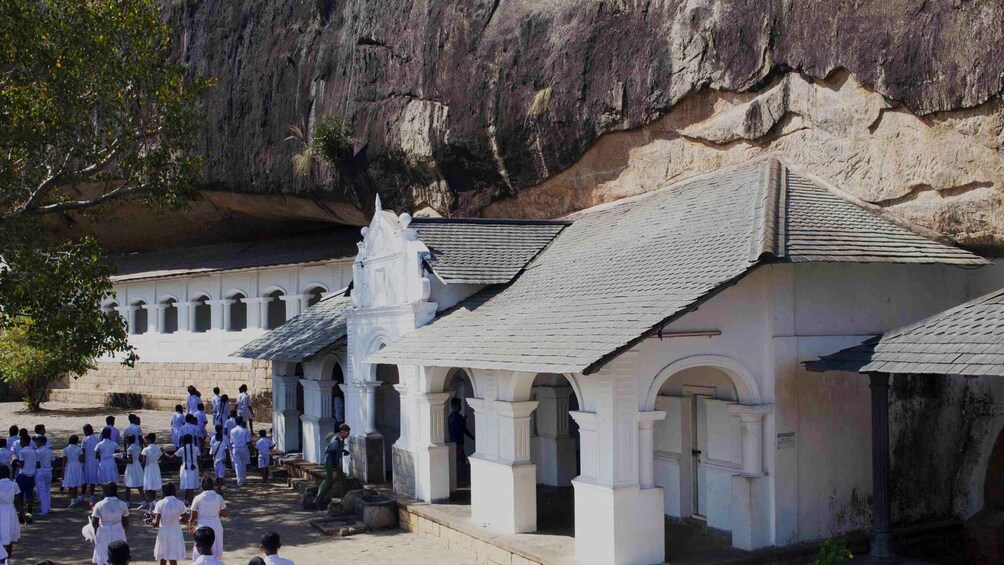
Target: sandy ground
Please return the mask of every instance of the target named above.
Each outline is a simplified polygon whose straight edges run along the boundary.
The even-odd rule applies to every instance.
[[[279,533],[285,545],[279,554],[292,559],[300,565],[365,563],[454,564],[474,563],[461,554],[447,549],[434,539],[396,530],[339,538],[325,537],[311,528],[306,522],[319,514],[297,510],[298,497],[283,482],[263,483],[259,477],[253,477],[244,489],[229,488],[224,493],[230,516],[224,523],[224,562],[230,565],[246,563],[257,554],[261,535],[271,529]],[[86,511],[82,508],[66,509],[67,496],[54,489],[53,512],[22,528],[22,538],[15,548],[13,558],[18,565],[48,559],[63,564],[90,563],[91,547],[79,533],[86,522]],[[125,412],[115,410],[50,403],[45,405],[46,413],[35,415],[23,413],[20,403],[0,403],[0,423],[4,430],[13,424],[30,429],[37,423],[45,424],[56,448],[62,449],[71,433],[78,433],[85,422],[100,428],[104,423],[104,416],[110,413],[117,415],[117,425],[124,428]],[[142,524],[141,514],[134,514],[135,519],[129,533],[129,540],[135,563],[154,563],[152,556],[156,530]],[[152,431],[162,437],[169,428],[170,412],[138,411],[145,432]],[[191,536],[185,535],[191,549]],[[178,480],[169,476],[164,480]]]

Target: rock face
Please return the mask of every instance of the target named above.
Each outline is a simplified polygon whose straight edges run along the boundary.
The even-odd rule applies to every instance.
[[[379,190],[387,207],[459,215],[554,216],[772,151],[838,187],[978,247],[1004,244],[999,158],[1004,117],[999,96],[1004,85],[1004,3],[998,0],[944,2],[829,0],[825,7],[816,2],[713,0],[583,0],[576,2],[528,0],[449,0],[402,2],[395,0],[164,0],[176,37],[176,56],[217,84],[203,99],[209,120],[201,141],[207,164],[205,189],[252,196],[215,199],[206,214],[268,221],[285,210],[253,206],[255,195],[292,197],[287,218],[324,216],[324,220],[355,223]],[[310,135],[318,118],[336,114],[355,133],[354,157],[336,174],[320,163],[304,176],[295,174],[290,162],[303,140],[285,140],[294,124]]]

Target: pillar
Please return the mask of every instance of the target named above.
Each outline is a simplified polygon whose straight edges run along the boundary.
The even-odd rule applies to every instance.
[[[575,501],[575,532],[576,558],[583,563],[610,565],[631,564],[644,565],[663,562],[665,553],[664,490],[654,484],[653,454],[649,448],[654,442],[653,422],[664,417],[664,412],[638,412],[638,381],[635,376],[636,353],[628,351],[609,363],[595,375],[581,380],[584,398],[597,398],[592,406],[596,412],[578,411],[570,413],[579,426],[581,473],[573,482]]]
[[[233,299],[221,299],[217,300],[208,300],[207,302],[211,308],[211,329],[216,330],[227,330],[229,327],[230,310],[229,305],[233,303]],[[192,321],[194,329],[195,316],[193,311]]]
[[[362,381],[349,383],[342,388],[346,391],[346,418],[352,430],[350,456],[353,475],[366,483],[382,483],[386,480],[385,471],[385,460],[382,435],[376,430],[375,422],[376,400],[376,389],[382,384],[378,381]]]
[[[117,308],[119,313],[127,322],[128,329],[128,333],[131,335],[135,333],[135,318],[133,314],[135,306],[121,306]]]
[[[267,329],[266,318],[263,314],[264,304],[266,304],[267,299],[259,297],[247,298],[244,300],[247,304],[247,329],[255,328]]]
[[[306,310],[309,306],[309,301],[311,297],[310,295],[299,295],[299,312],[301,313]]]
[[[450,449],[445,440],[445,406],[452,394],[445,392],[420,394],[417,399],[418,421],[418,429],[408,431],[415,434],[414,444],[414,497],[429,502],[441,502],[449,499],[450,491]],[[407,470],[395,468],[395,487],[397,486],[399,474],[404,475]]]
[[[891,563],[895,561],[895,554],[893,549],[890,522],[891,510],[889,490],[889,420],[888,409],[889,375],[884,373],[870,373],[872,431],[873,519],[869,557],[871,563]]]
[[[538,451],[537,464],[537,481],[541,484],[557,487],[568,487],[576,474],[576,459],[575,438],[570,437],[568,428],[569,412],[569,400],[574,393],[570,387],[533,387],[538,403],[535,415],[537,437],[536,442]]]
[[[729,407],[730,412],[740,419],[740,439],[741,473],[732,477],[732,502],[731,525],[732,545],[738,549],[753,550],[771,545],[771,534],[770,529],[772,496],[769,482],[764,471],[763,446],[763,433],[765,415],[772,412],[772,405],[735,405]]]
[[[278,374],[278,366],[287,364],[276,362],[273,365],[273,435],[279,450],[285,452],[292,452],[301,450],[300,423],[301,412],[296,408],[296,391],[299,379],[293,375]]]
[[[503,534],[525,533],[536,531],[536,466],[530,461],[530,417],[538,405],[538,401],[524,401],[512,402],[472,399],[467,402],[475,410],[479,433],[487,437],[494,436],[497,442],[495,448],[482,450],[479,442],[479,451],[471,457],[472,518],[475,524]],[[494,435],[491,429],[492,425],[496,427]]]
[[[146,305],[147,313],[147,333],[163,333],[163,313],[166,306],[162,304]]]
[[[299,305],[300,303],[297,296],[291,297],[287,295],[282,295],[277,298],[284,303],[285,311],[285,321],[287,321],[299,314]]]
[[[196,333],[196,311],[197,303],[193,301],[187,302],[187,328],[190,333]]]
[[[328,433],[334,432],[335,426],[335,421],[331,413],[332,390],[337,383],[332,380],[299,379],[300,384],[304,387],[304,413],[300,418],[303,425],[303,458],[313,463],[323,463],[326,445],[324,440]]]

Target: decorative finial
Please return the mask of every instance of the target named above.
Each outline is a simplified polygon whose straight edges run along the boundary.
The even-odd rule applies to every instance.
[[[376,195],[375,203],[375,207],[376,211],[381,211],[382,209],[382,204],[381,199],[379,194]]]
[[[407,213],[403,213],[399,215],[399,220],[403,228],[408,228],[412,220],[412,216]]]

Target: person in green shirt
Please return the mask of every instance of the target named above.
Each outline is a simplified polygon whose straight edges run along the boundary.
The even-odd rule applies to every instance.
[[[342,466],[342,457],[350,454],[346,447],[346,440],[351,430],[347,424],[341,424],[334,436],[328,438],[329,442],[326,448],[325,469],[325,479],[321,484],[314,502],[316,507],[321,508],[321,502],[333,485],[333,472],[338,483],[338,489],[336,494],[340,497],[344,495],[347,487],[347,481]]]

